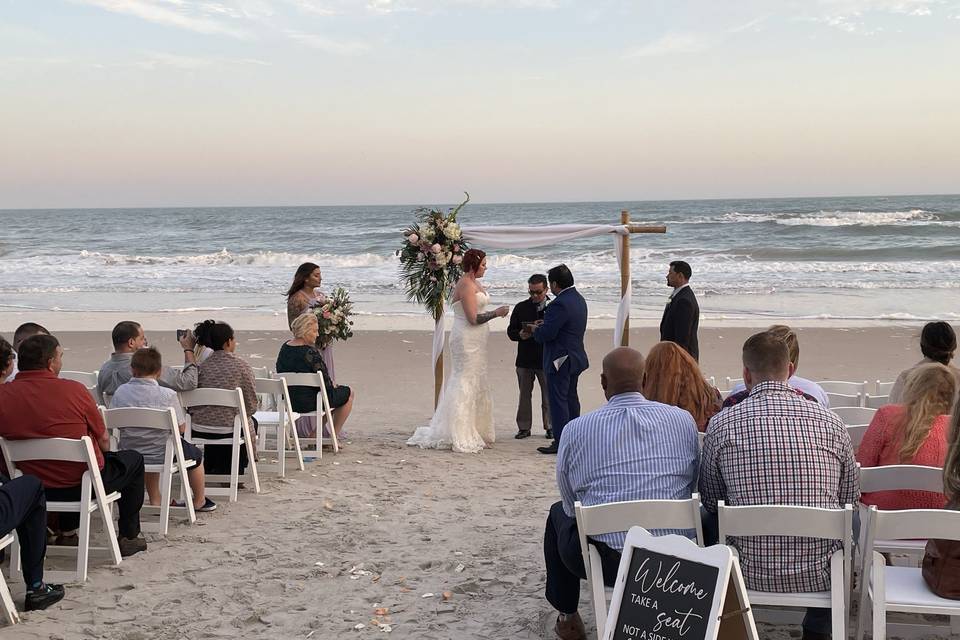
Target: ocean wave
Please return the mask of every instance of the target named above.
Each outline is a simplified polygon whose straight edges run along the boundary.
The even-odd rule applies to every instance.
[[[845,226],[925,226],[929,225],[950,226],[960,226],[959,221],[943,220],[938,214],[922,209],[918,208],[900,211],[836,210],[822,210],[806,212],[747,212],[735,211],[709,216],[699,215],[678,217],[658,221],[669,225],[755,224],[768,223],[786,226],[843,227]]]
[[[305,262],[315,262],[325,266],[340,267],[379,267],[395,262],[395,257],[370,253],[340,255],[334,254],[297,254],[284,252],[261,251],[249,253],[234,253],[222,248],[219,252],[195,255],[149,256],[141,255],[111,254],[84,250],[79,253],[80,259],[108,266],[136,266],[141,265],[156,266],[218,266],[227,265],[250,266],[285,267],[295,268]]]

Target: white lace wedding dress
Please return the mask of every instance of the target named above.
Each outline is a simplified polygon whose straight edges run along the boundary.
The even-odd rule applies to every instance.
[[[438,405],[428,427],[419,427],[406,444],[426,448],[451,449],[456,452],[475,453],[493,443],[495,438],[490,388],[487,375],[487,345],[489,330],[487,324],[471,325],[464,314],[461,301],[453,303],[454,323],[449,339],[450,366],[448,376],[443,386]],[[489,302],[489,294],[477,291],[477,312],[481,313]]]

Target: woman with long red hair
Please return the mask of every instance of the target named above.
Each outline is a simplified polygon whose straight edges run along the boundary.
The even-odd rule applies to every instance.
[[[652,346],[646,360],[642,392],[645,398],[684,409],[692,415],[700,432],[705,431],[710,418],[721,409],[721,396],[717,390],[706,382],[697,363],[685,350],[675,343],[664,341]]]

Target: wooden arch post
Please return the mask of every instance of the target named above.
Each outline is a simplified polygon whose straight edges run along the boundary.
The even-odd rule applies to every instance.
[[[620,262],[621,286],[621,299],[625,296],[630,289],[631,285],[630,266],[630,234],[628,233],[621,236],[621,251]],[[625,319],[620,346],[629,346],[629,313]],[[630,216],[628,210],[622,210],[620,221],[622,225],[630,225]]]
[[[443,350],[441,350],[434,365],[435,383],[434,406],[435,410],[438,406],[439,396],[442,388],[444,375],[443,370]],[[434,317],[435,323],[442,322],[444,312],[443,305],[439,309],[434,309]]]

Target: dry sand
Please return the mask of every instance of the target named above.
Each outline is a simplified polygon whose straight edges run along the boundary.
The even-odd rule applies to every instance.
[[[66,600],[47,611],[24,614],[24,624],[0,631],[3,639],[96,638],[135,640],[174,638],[293,638],[382,637],[389,624],[390,636],[406,638],[552,638],[553,612],[543,597],[544,576],[541,546],[544,522],[550,504],[557,500],[552,457],[535,453],[545,441],[537,423],[534,438],[514,441],[515,381],[512,342],[492,337],[490,357],[498,441],[492,449],[473,455],[411,449],[403,443],[416,426],[427,423],[432,410],[432,380],[429,364],[430,335],[425,332],[363,332],[336,350],[338,382],[353,386],[357,393],[356,411],[347,424],[348,444],[339,455],[330,454],[281,480],[264,473],[262,494],[242,491],[240,502],[200,516],[196,526],[175,525],[166,540],[149,534],[150,549],[113,567],[95,564],[85,585],[68,586]],[[801,374],[814,379],[889,380],[917,359],[917,327],[802,330]],[[704,371],[717,376],[739,376],[739,348],[751,329],[728,328],[701,330]],[[109,333],[59,332],[66,347],[65,369],[93,370],[109,355]],[[594,366],[582,377],[581,396],[585,412],[602,404],[598,364],[612,342],[610,331],[590,331],[587,348]],[[256,366],[272,364],[284,334],[277,332],[240,332],[240,352]],[[171,334],[148,329],[148,338],[172,358],[181,356]],[[631,342],[646,351],[656,338],[653,329],[636,329]],[[763,626],[760,637],[790,638],[797,628]],[[584,591],[581,611],[592,626]],[[17,601],[22,603],[22,585],[14,585]]]

